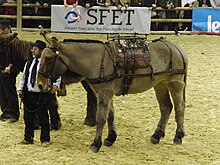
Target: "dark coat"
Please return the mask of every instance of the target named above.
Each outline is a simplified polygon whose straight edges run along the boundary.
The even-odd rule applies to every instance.
[[[54,0],[31,0],[32,3],[36,3],[37,2],[41,5],[43,6],[44,3],[48,3],[50,7],[51,4],[54,4]]]
[[[180,1],[178,0],[158,0],[158,3],[160,7],[167,9],[167,6],[166,5],[171,3],[175,6],[173,7],[179,7],[180,5]]]
[[[24,63],[23,59],[22,62],[20,59],[16,58],[16,55],[12,53],[16,53],[14,52],[12,52],[9,47],[4,47],[0,46],[0,52],[1,56],[0,61],[0,69],[2,70],[6,69],[4,68],[10,65],[8,64],[13,64],[12,68],[11,66],[10,74],[11,76],[16,77],[23,68],[24,67]]]
[[[79,0],[78,3],[80,5],[84,7],[86,7],[86,4],[89,3],[91,7],[96,5],[96,0]]]

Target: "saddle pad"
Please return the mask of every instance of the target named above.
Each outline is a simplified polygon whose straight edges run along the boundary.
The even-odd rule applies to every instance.
[[[125,50],[117,53],[117,66],[122,69],[126,69],[129,67],[127,66],[132,66],[136,69],[141,68],[148,68],[150,65],[150,59],[149,52],[144,50],[144,48],[129,48]]]

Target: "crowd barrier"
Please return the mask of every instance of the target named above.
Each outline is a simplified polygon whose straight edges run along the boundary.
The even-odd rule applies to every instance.
[[[13,28],[17,31],[38,31],[43,29],[33,28],[26,28],[22,27],[22,20],[26,19],[33,20],[49,20],[52,18],[49,16],[23,16],[22,13],[22,8],[31,7],[31,8],[35,7],[39,7],[39,8],[43,7],[41,5],[33,4],[22,4],[22,1],[16,1],[18,2],[14,4],[10,4],[6,3],[1,5],[0,6],[4,6],[15,7],[17,8],[17,14],[15,15],[0,15],[0,18],[12,19],[16,19],[17,23],[15,28]],[[156,22],[160,23],[162,22],[171,23],[175,22],[190,23],[192,22],[192,19],[151,19],[151,22]],[[151,31],[151,34],[172,34],[175,32],[171,31]],[[186,7],[177,7],[173,9],[170,10],[172,10],[192,10],[192,8]],[[152,10],[159,11],[163,11],[167,10],[160,7],[157,8]],[[182,31],[179,33],[184,34],[191,34],[191,31]],[[48,30],[50,29],[46,29],[44,30]]]

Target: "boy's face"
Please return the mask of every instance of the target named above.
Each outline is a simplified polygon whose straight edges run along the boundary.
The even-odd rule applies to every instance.
[[[33,46],[32,51],[33,55],[36,57],[40,57],[41,55],[42,50],[38,47],[37,46]]]
[[[4,28],[0,28],[0,35],[9,34],[11,29],[10,27],[6,27]]]

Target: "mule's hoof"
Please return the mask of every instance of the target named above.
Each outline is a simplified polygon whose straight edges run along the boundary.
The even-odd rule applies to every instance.
[[[101,137],[97,137],[99,138],[95,138],[93,142],[90,147],[90,150],[95,153],[97,153],[101,147],[102,145]]]
[[[184,132],[183,130],[179,129],[177,129],[176,134],[174,138],[174,143],[177,144],[182,144],[182,138],[183,138],[185,133]]]
[[[90,149],[89,150],[94,153],[97,153],[99,150],[100,149],[95,146],[90,146]]]
[[[151,137],[151,141],[153,144],[157,144],[161,141],[159,140],[165,136],[165,133],[163,131],[159,130],[155,131],[155,132]]]
[[[94,127],[96,124],[94,120],[91,120],[85,119],[83,124],[91,127]]]
[[[112,146],[115,141],[116,141],[117,137],[117,135],[115,131],[113,130],[109,133],[108,137],[104,140],[104,145],[108,147]]]
[[[158,144],[160,140],[155,138],[152,136],[151,139],[151,143],[154,144]]]
[[[182,144],[182,139],[176,138],[174,138],[174,144]]]
[[[103,145],[109,147],[113,145],[113,142],[110,141],[106,139],[105,138],[104,143]]]

